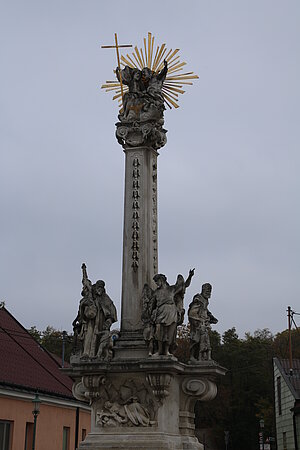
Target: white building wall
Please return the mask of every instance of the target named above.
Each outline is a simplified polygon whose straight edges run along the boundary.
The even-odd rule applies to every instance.
[[[293,414],[290,410],[294,405],[295,399],[280,372],[276,364],[274,364],[274,373],[275,395],[275,405],[276,423],[277,445],[278,450],[295,450],[294,432],[293,425]],[[280,377],[281,381],[281,415],[279,415],[279,407],[277,387],[277,378]],[[283,438],[283,433],[286,433],[286,447],[284,447]]]
[[[297,442],[299,448],[300,440],[300,415],[298,414],[297,414],[295,419],[296,423],[297,437]]]

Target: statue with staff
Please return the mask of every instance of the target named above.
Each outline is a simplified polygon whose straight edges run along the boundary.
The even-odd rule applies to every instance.
[[[95,358],[104,359],[110,359],[111,357],[112,336],[110,330],[111,325],[117,321],[117,312],[114,304],[106,292],[105,287],[105,282],[99,279],[94,285],[88,278],[86,264],[82,263],[82,274],[83,272],[82,283],[83,286],[81,294],[83,298],[80,300],[78,314],[73,322],[73,326],[76,344],[81,343],[81,359],[88,359]]]

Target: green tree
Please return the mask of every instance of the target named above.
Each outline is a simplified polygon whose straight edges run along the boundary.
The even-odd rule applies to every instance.
[[[27,330],[34,338],[38,343],[41,343],[41,333],[42,335],[41,331],[37,330],[36,326],[32,326],[31,328]]]
[[[244,339],[240,339],[234,327],[225,332],[222,337],[222,343],[215,334],[216,341],[213,345],[213,357],[220,364],[228,369],[226,376],[218,379],[218,395],[213,401],[206,403],[198,402],[195,409],[196,415],[196,428],[213,428],[218,448],[224,448],[224,431],[228,430],[230,434],[230,450],[256,450],[258,444],[259,420],[263,415],[265,420],[266,433],[271,433],[274,426],[273,408],[272,373],[273,337],[269,330],[258,330],[252,335],[248,332]]]
[[[274,340],[273,347],[274,345],[274,356],[277,356],[278,358],[287,359],[289,358],[289,330],[285,330],[276,334]],[[291,329],[291,334],[292,354],[293,358],[300,358],[300,329]]]
[[[54,354],[60,358],[62,358],[63,348],[63,342],[64,344],[64,352],[65,350],[64,359],[67,362],[69,362],[73,347],[73,335],[67,333],[63,331],[58,330],[51,326],[47,326],[45,330],[41,332],[37,330],[36,326],[32,326],[28,331],[45,349]]]

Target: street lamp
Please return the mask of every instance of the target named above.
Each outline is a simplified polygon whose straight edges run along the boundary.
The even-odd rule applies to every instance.
[[[39,397],[38,392],[35,395],[35,397],[32,401],[34,408],[32,412],[32,413],[34,417],[34,424],[33,435],[32,446],[32,450],[35,450],[35,446],[36,430],[37,417],[40,411],[40,404],[41,402]]]
[[[261,434],[261,440],[262,444],[261,449],[263,450],[265,449],[264,442],[264,419],[262,418],[259,422]]]
[[[228,449],[229,437],[230,432],[228,431],[224,431],[225,438],[225,442],[226,450]]]

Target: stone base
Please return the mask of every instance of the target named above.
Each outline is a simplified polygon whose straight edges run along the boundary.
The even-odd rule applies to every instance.
[[[195,437],[182,437],[160,433],[146,433],[132,434],[129,429],[128,434],[113,433],[104,435],[95,433],[90,433],[85,440],[79,445],[78,450],[109,450],[113,449],[118,450],[120,449],[133,450],[203,450],[204,448]]]
[[[111,362],[91,361],[72,361],[72,369],[64,369],[75,381],[73,388],[73,394],[78,399],[90,402],[92,412],[91,417],[91,431],[80,445],[78,450],[105,450],[112,449],[141,450],[203,450],[202,446],[195,437],[194,408],[196,401],[208,401],[213,399],[217,392],[215,381],[218,376],[225,374],[225,369],[213,361],[202,362],[201,365],[189,365],[178,362],[174,357],[167,357],[132,359],[124,360],[116,356]]]
[[[138,360],[147,358],[149,350],[146,345],[143,337],[142,332],[122,332],[116,342],[114,346],[114,360],[126,360],[124,361],[133,360]]]

